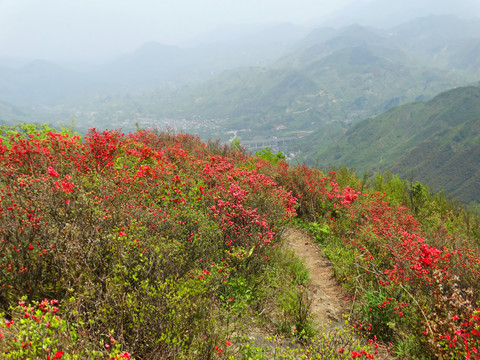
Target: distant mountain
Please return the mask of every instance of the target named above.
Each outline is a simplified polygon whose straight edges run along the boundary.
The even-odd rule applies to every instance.
[[[13,124],[19,122],[35,122],[33,115],[34,111],[23,108],[4,102],[0,102],[0,125],[9,124]]]
[[[480,19],[476,18],[468,19],[464,19],[451,15],[440,15],[436,16],[430,16],[417,18],[389,29],[388,31],[390,39],[413,50],[429,50],[434,49],[448,42],[466,39],[476,38],[480,37]]]
[[[336,50],[351,46],[379,46],[385,49],[389,48],[395,53],[408,58],[410,62],[420,63],[424,66],[433,67],[448,70],[455,70],[466,73],[480,75],[480,69],[477,65],[480,57],[478,51],[480,36],[480,19],[461,19],[452,15],[439,15],[418,18],[394,27],[382,29],[357,25],[352,25],[336,30],[329,28],[322,27],[312,32],[299,43],[299,47],[292,53],[291,62],[303,58],[320,57],[325,56]]]
[[[268,65],[273,62],[307,33],[306,29],[290,24],[279,24],[271,27],[247,28],[238,29],[238,36],[227,32],[216,36],[210,35],[210,42],[203,41],[200,45],[186,47],[168,46],[153,42],[145,44],[132,53],[124,55],[112,63],[104,66],[95,76],[109,83],[133,87],[144,86],[157,86],[164,82],[177,82],[189,84],[208,79],[234,67]]]
[[[171,126],[206,137],[230,138],[232,133],[242,130],[241,140],[263,137],[292,137],[308,132],[333,134],[320,146],[325,146],[356,122],[408,102],[426,100],[447,89],[476,83],[480,78],[480,20],[464,20],[444,15],[419,19],[387,30],[357,25],[352,25],[338,29],[323,27],[306,34],[304,29],[288,24],[281,24],[274,27],[253,28],[223,37],[225,41],[187,47],[148,43],[95,71],[77,72],[43,61],[34,62],[20,68],[0,68],[0,101],[43,108],[47,106],[52,119],[60,118],[62,122],[73,116],[82,127],[99,126],[132,129],[137,122],[140,126]],[[197,132],[198,124],[202,124],[204,132]]]
[[[381,115],[360,122],[348,130],[344,136],[326,149],[315,154],[311,153],[307,161],[327,167],[334,165],[346,165],[352,167],[360,174],[367,170],[381,171],[388,170],[406,178],[417,180],[429,185],[435,190],[444,189],[462,201],[467,203],[473,200],[480,201],[480,88],[469,86],[446,91],[428,101],[412,103],[394,108]]]
[[[87,84],[85,76],[80,73],[74,72],[47,61],[40,60],[36,60],[18,68],[10,68],[4,67],[0,68],[0,100],[19,105],[47,105],[56,104],[64,98],[66,94],[74,94],[84,88]]]
[[[449,88],[475,83],[477,76],[480,80],[480,33],[480,20],[462,20],[454,16],[429,16],[386,30],[353,25],[338,29],[322,27],[313,31],[293,46],[290,52],[268,67],[230,70],[213,79],[180,94],[176,100],[162,103],[164,108],[171,107],[179,110],[167,112],[169,116],[180,115],[187,118],[197,116],[221,119],[219,131],[210,135],[222,137],[221,131],[240,129],[251,129],[244,136],[248,138],[258,134],[255,129],[260,129],[272,136],[289,136],[295,131],[322,131],[324,123],[328,123],[337,128],[383,112],[395,106],[409,102],[425,100]]]
[[[392,31],[354,25],[338,29],[320,27],[294,43],[301,30],[286,24],[277,29],[286,38],[276,37],[277,51],[291,49],[274,62],[266,63],[268,43],[275,44],[273,30],[263,29],[254,40],[249,34],[230,44],[213,44],[192,48],[181,48],[152,43],[145,45],[102,70],[97,78],[103,78],[104,90],[96,91],[76,108],[76,116],[83,124],[99,122],[125,128],[137,122],[146,127],[158,124],[176,127],[181,122],[183,130],[194,132],[204,137],[230,138],[232,133],[242,130],[241,138],[296,136],[299,132],[314,131],[317,136],[327,125],[333,128],[326,133],[339,135],[352,124],[406,102],[426,100],[447,89],[474,83],[480,74],[477,64],[475,41],[480,42],[473,31],[476,21],[463,21],[453,17],[423,18]],[[452,36],[440,35],[440,26],[436,31],[422,24],[438,24],[449,20],[460,29]],[[414,44],[425,36],[438,45],[428,51]],[[198,133],[196,125],[212,121],[216,125]],[[456,36],[462,37],[463,41],[451,43]],[[229,68],[227,64],[246,65]],[[109,116],[109,110],[121,115]],[[443,55],[437,48],[447,49]],[[96,109],[87,114],[86,108]],[[117,91],[107,92],[109,86]],[[334,141],[336,137],[330,136],[327,140]]]
[[[278,61],[277,65],[285,66],[289,65],[294,66],[303,66],[332,54],[333,52],[347,48],[366,46],[379,46],[385,49],[390,48],[395,48],[390,43],[388,38],[371,29],[357,25],[352,25],[345,28],[335,30],[328,28],[321,28],[313,31],[297,44],[297,47],[289,54]]]
[[[407,102],[431,97],[443,90],[464,84],[459,77],[452,76],[446,71],[432,69],[421,66],[400,49],[391,47],[380,38],[372,36],[372,45],[367,40],[361,41],[343,34],[316,47],[309,47],[285,57],[271,67],[263,68],[253,67],[230,70],[215,78],[180,94],[177,99],[158,99],[159,107],[180,109],[177,113],[173,111],[163,113],[172,117],[179,116],[188,117],[221,118],[221,130],[251,129],[250,136],[259,134],[257,130],[276,136],[289,136],[296,131],[312,131],[326,123],[350,124],[372,115],[379,114],[390,108]],[[222,136],[215,133],[210,136]]]
[[[165,83],[186,84],[196,84],[220,74],[225,70],[243,66],[265,66],[273,62],[307,33],[306,29],[290,24],[279,24],[274,26],[265,26],[258,28],[251,28],[240,36],[228,40],[201,44],[196,46],[182,47],[151,42],[147,43],[130,53],[121,56],[115,60],[101,66],[97,66],[95,70],[80,72],[71,70],[43,60],[35,60],[19,67],[15,60],[4,59],[0,61],[0,101],[5,101],[20,105],[58,105],[75,98],[82,102],[80,95],[85,95],[123,91],[150,90],[162,87]]]
[[[389,41],[398,46],[416,55],[419,60],[423,60],[424,64],[443,69],[455,70],[472,74],[480,75],[480,68],[479,64],[480,60],[480,19],[475,19],[465,20],[449,15],[443,16],[431,16],[414,20],[391,29],[389,35]]]

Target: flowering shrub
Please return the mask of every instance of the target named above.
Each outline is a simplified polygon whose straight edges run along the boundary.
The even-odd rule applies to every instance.
[[[45,299],[34,305],[29,304],[24,300],[19,301],[17,305],[11,308],[11,319],[0,323],[0,350],[2,358],[9,359],[45,359],[49,360],[62,359],[76,359],[80,356],[109,357],[113,359],[130,359],[130,353],[122,350],[120,344],[110,335],[103,351],[92,351],[82,348],[84,344],[74,325],[69,327],[67,323],[60,315],[58,300],[51,300]]]
[[[25,126],[21,132],[4,129],[0,136],[0,306],[4,314],[1,347],[5,358],[38,357],[64,359],[98,355],[115,359],[140,358],[226,358],[239,355],[242,341],[238,326],[248,328],[248,318],[256,313],[280,332],[291,333],[311,345],[310,352],[337,351],[335,356],[359,358],[375,358],[376,348],[315,346],[309,339],[314,338],[306,293],[297,290],[299,273],[280,245],[282,229],[295,215],[311,223],[335,267],[335,273],[351,291],[352,310],[369,325],[356,328],[366,333],[374,345],[381,339],[399,354],[426,353],[432,357],[479,359],[479,253],[471,223],[465,224],[450,207],[449,214],[434,209],[448,209],[444,203],[435,203],[420,184],[405,188],[415,205],[414,213],[404,204],[359,184],[350,173],[324,172],[302,166],[288,166],[280,157],[264,160],[212,142],[206,144],[189,135],[141,131],[127,135],[114,130],[100,132],[93,129],[83,138],[46,127]],[[410,198],[396,193],[397,200]],[[335,336],[327,343],[335,343]]]
[[[23,300],[19,302],[17,307],[13,309],[14,315],[10,320],[0,323],[1,335],[1,344],[2,358],[18,359],[21,358],[35,358],[62,359],[67,349],[70,342],[75,342],[71,338],[65,321],[58,316],[57,300],[47,300],[45,299],[35,306],[29,305]]]
[[[352,299],[354,308],[358,309],[358,314],[368,325],[369,332],[387,341],[399,341],[400,345],[410,342],[412,348],[421,353],[429,352],[433,356],[447,356],[451,358],[479,358],[480,340],[477,335],[477,310],[479,299],[473,289],[478,289],[479,253],[475,243],[468,242],[468,234],[458,232],[462,225],[450,225],[454,221],[458,224],[461,219],[447,218],[441,213],[434,219],[435,212],[429,211],[424,223],[420,222],[410,209],[401,204],[392,204],[381,194],[370,191],[359,192],[360,185],[353,180],[353,187],[340,188],[334,179],[335,173],[331,172],[327,178],[318,172],[313,179],[309,177],[308,184],[310,188],[324,188],[316,193],[316,200],[322,194],[322,203],[312,206],[322,218],[315,218],[310,210],[302,212],[330,228],[328,241],[323,241],[326,253],[333,261],[336,273],[355,295]],[[423,209],[416,208],[414,213],[427,214]],[[299,204],[308,208],[309,204],[303,204],[300,196]],[[421,188],[418,182],[414,188]],[[314,174],[308,169],[306,174]],[[456,231],[448,231],[448,226]]]
[[[389,184],[382,183],[382,176],[377,176],[374,187],[392,192],[387,194],[373,191],[356,179],[355,175],[343,169],[327,173],[301,166],[289,166],[285,163],[280,162],[274,166],[267,164],[262,165],[260,170],[272,176],[298,199],[297,214],[307,223],[304,227],[314,234],[325,248],[325,253],[333,262],[336,274],[352,292],[352,308],[356,310],[356,315],[369,325],[362,328],[380,339],[398,345],[397,353],[407,357],[418,354],[454,358],[479,358],[480,343],[478,337],[477,309],[480,300],[476,294],[479,287],[479,250],[473,220],[447,203],[441,196],[431,196],[426,188],[419,183],[409,185],[396,177],[390,177]]]
[[[225,339],[223,304],[221,297],[230,281],[242,278],[254,292],[259,290],[257,278],[266,266],[279,238],[279,229],[294,215],[296,199],[266,175],[239,166],[247,155],[232,151],[231,156],[214,155],[208,147],[192,136],[161,134],[146,131],[126,135],[116,131],[90,131],[84,139],[48,130],[26,135],[18,133],[3,138],[0,147],[0,273],[0,304],[7,315],[10,307],[25,295],[29,301],[46,298],[58,298],[65,308],[65,324],[76,324],[83,344],[98,353],[112,348],[112,336],[99,344],[98,338],[114,331],[132,356],[172,358],[182,354],[187,357],[220,355],[217,349]],[[118,352],[111,358],[126,358],[127,354]]]

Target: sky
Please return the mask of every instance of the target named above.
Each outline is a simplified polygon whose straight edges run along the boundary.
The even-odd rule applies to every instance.
[[[37,57],[41,58],[62,57],[66,58],[85,57],[108,57],[121,52],[130,51],[148,41],[155,41],[167,44],[174,44],[191,39],[220,27],[227,25],[290,22],[301,25],[305,24],[314,18],[325,16],[331,12],[342,8],[354,0],[0,0],[0,57]]]
[[[147,42],[154,41],[166,44],[178,44],[229,25],[252,24],[271,24],[288,22],[303,26],[312,22],[343,10],[350,6],[350,9],[379,2],[386,4],[397,3],[397,0],[0,0],[0,58],[36,58],[48,60],[73,61],[110,60],[123,53],[130,52]],[[402,0],[401,3],[448,3],[455,6],[462,2],[480,4],[480,0]]]

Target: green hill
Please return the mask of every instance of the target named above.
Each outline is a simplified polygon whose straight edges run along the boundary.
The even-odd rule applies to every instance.
[[[302,32],[294,27],[282,27],[284,36],[275,38],[267,34],[240,43],[232,41],[219,47],[213,45],[191,49],[184,49],[153,43],[147,44],[96,71],[79,73],[44,62],[34,62],[20,69],[0,69],[0,77],[6,85],[0,92],[0,100],[31,106],[50,105],[43,117],[52,122],[65,122],[73,116],[82,131],[98,126],[134,130],[136,123],[144,128],[159,127],[185,131],[206,138],[229,139],[234,132],[243,140],[276,137],[293,137],[330,126],[329,133],[339,133],[352,124],[401,104],[429,99],[440,92],[454,87],[471,85],[480,74],[478,21],[469,21],[448,17],[432,17],[419,19],[387,30],[354,25],[338,29],[318,28],[299,41]],[[452,31],[441,32],[445,28]]]
[[[480,169],[479,143],[480,137],[480,88],[471,86],[459,88],[444,92],[427,102],[416,102],[397,107],[381,115],[360,122],[347,131],[341,139],[328,147],[315,153],[308,154],[306,158],[308,162],[329,166],[334,165],[339,166],[344,164],[354,168],[360,173],[368,170],[381,171],[388,170],[399,174],[403,177],[417,180],[429,184],[435,190],[444,189],[464,202],[480,199],[478,168]]]
[[[255,138],[293,136],[301,131],[323,131],[326,125],[331,126],[330,134],[368,117],[380,114],[393,107],[410,102],[429,99],[442,91],[471,83],[473,74],[477,73],[475,37],[473,32],[468,38],[468,30],[476,28],[476,22],[471,23],[448,17],[422,19],[388,31],[364,27],[357,25],[335,30],[327,28],[317,29],[307,36],[276,62],[266,67],[246,67],[229,70],[217,77],[198,85],[153,97],[147,104],[138,96],[138,102],[143,102],[145,114],[159,114],[170,119],[187,119],[193,122],[197,119],[216,119],[216,127],[194,132],[204,137],[218,137],[226,141],[228,132],[237,131],[243,140]],[[439,34],[439,24],[443,21],[459,29],[448,36]],[[425,36],[435,44],[433,48],[420,45]]]
[[[288,136],[297,131],[311,131],[328,123],[333,125],[354,123],[368,116],[378,114],[394,106],[419,99],[428,98],[443,90],[463,84],[459,77],[452,77],[445,71],[407,65],[408,61],[395,60],[401,52],[377,46],[362,45],[340,49],[320,59],[303,63],[299,66],[289,65],[267,68],[241,68],[226,72],[221,76],[181,94],[176,98],[156,99],[152,112],[163,111],[172,118],[177,118],[182,115],[188,118],[196,116],[220,119],[218,132],[212,133],[210,128],[208,136],[224,138],[225,131],[231,130],[248,129],[252,132],[244,138],[251,138],[260,131],[275,136]]]
[[[25,122],[32,119],[32,111],[24,108],[20,107],[1,101],[0,102],[0,124],[11,124],[17,122]]]

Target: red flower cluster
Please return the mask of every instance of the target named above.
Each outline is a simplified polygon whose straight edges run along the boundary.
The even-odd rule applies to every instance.
[[[0,143],[0,175],[2,182],[0,193],[0,272],[4,273],[0,285],[12,299],[28,294],[32,299],[46,294],[65,295],[65,288],[76,287],[78,281],[88,281],[81,274],[84,269],[106,269],[116,254],[104,255],[111,250],[107,241],[116,240],[125,250],[122,256],[130,256],[140,263],[147,258],[163,259],[144,241],[173,241],[186,259],[175,276],[192,276],[206,284],[210,281],[228,282],[230,258],[234,256],[253,268],[260,269],[268,263],[267,250],[275,244],[279,228],[290,218],[296,215],[296,198],[255,166],[244,167],[247,160],[254,164],[258,160],[246,154],[215,155],[195,137],[181,134],[174,136],[145,131],[126,135],[118,131],[97,131],[93,128],[83,140],[75,136],[51,132],[32,137],[14,136]],[[67,280],[66,268],[74,269],[79,273]],[[31,319],[36,315],[27,311],[24,315]],[[221,263],[225,265],[220,272],[215,266]],[[119,358],[129,358],[129,353],[124,353]]]

